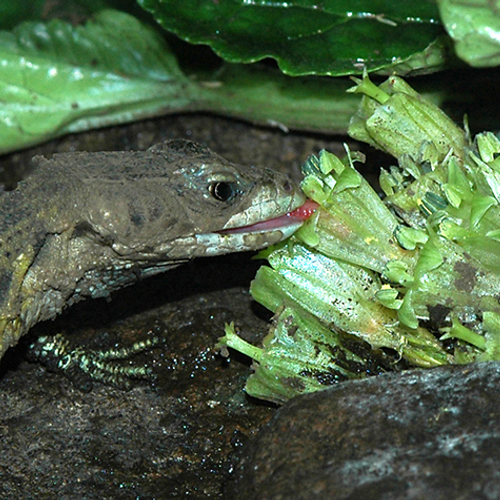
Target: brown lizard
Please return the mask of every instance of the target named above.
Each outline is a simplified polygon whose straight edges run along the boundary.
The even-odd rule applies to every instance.
[[[140,278],[168,270],[194,257],[258,249],[274,244],[293,233],[303,221],[290,213],[304,203],[305,197],[284,175],[268,170],[234,165],[207,149],[189,141],[175,140],[159,144],[141,152],[61,153],[48,160],[43,157],[34,157],[35,171],[14,190],[0,194],[0,356],[37,322],[55,317],[65,308],[84,298],[108,296],[112,291],[131,284]]]

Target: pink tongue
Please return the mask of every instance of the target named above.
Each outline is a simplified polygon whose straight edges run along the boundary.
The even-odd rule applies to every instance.
[[[319,205],[318,203],[311,200],[307,200],[304,204],[291,212],[287,213],[285,217],[290,217],[298,219],[304,221],[306,220],[315,212]]]
[[[250,225],[237,228],[218,231],[221,233],[238,233],[255,232],[268,231],[285,227],[300,221],[305,221],[314,213],[319,205],[315,202],[311,200],[307,200],[304,204],[291,212],[276,218]]]

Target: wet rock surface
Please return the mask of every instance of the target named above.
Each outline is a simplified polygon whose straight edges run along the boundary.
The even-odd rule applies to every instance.
[[[227,491],[227,497],[247,500],[310,499],[392,499],[498,499],[500,495],[500,364],[491,362],[459,367],[447,367],[424,371],[413,371],[400,374],[388,374],[360,381],[345,382],[329,390],[297,398],[281,408],[242,453],[232,482]]]
[[[252,403],[245,398],[243,387],[249,372],[248,362],[226,361],[213,349],[225,323],[236,318],[246,332],[265,331],[265,322],[255,314],[247,287],[237,285],[244,262],[248,265],[248,255],[225,259],[208,259],[171,272],[171,282],[158,277],[117,293],[112,302],[88,301],[76,306],[55,322],[40,324],[30,335],[65,332],[73,345],[95,348],[123,347],[152,336],[163,337],[164,343],[124,363],[148,364],[157,378],[154,382],[136,381],[129,392],[95,382],[84,391],[61,373],[52,373],[39,364],[24,361],[23,345],[9,352],[5,360],[0,381],[0,498],[5,499],[86,499],[219,498],[230,471],[229,457],[243,440],[267,421],[273,412],[272,408]],[[217,276],[216,284],[210,283],[206,276]],[[251,264],[248,273],[256,272]],[[250,277],[244,272],[243,282]]]

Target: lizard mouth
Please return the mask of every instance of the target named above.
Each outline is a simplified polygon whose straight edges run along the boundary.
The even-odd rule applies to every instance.
[[[198,234],[193,236],[196,242],[193,246],[195,250],[190,256],[213,256],[227,253],[261,249],[276,244],[292,235],[316,210],[318,205],[315,201],[307,200],[302,205],[287,213],[278,217],[248,225],[226,229],[211,233]]]
[[[307,200],[304,204],[290,212],[275,218],[245,226],[217,231],[218,234],[240,234],[263,233],[267,233],[276,230],[287,233],[285,237],[287,237],[292,234],[299,227],[316,211],[318,204],[311,200]]]
[[[283,215],[267,220],[248,225],[221,230],[216,232],[196,234],[169,242],[169,248],[164,250],[164,254],[168,256],[170,260],[187,260],[193,257],[210,256],[220,255],[235,252],[258,250],[278,243],[293,234],[314,212],[319,205],[315,202],[308,200],[297,208]]]

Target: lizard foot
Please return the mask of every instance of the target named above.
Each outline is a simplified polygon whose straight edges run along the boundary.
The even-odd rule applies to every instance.
[[[142,366],[133,365],[123,366],[116,362],[125,360],[139,353],[163,343],[164,339],[156,336],[136,343],[129,347],[117,348],[112,348],[100,351],[80,346],[72,347],[67,337],[61,334],[50,336],[41,336],[28,346],[28,360],[33,361],[38,361],[52,371],[61,372],[66,376],[82,391],[89,392],[92,388],[94,381],[128,390],[132,388],[132,380],[139,379],[154,381],[155,377],[151,368],[146,365]]]

